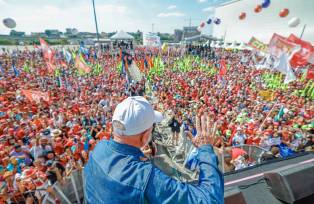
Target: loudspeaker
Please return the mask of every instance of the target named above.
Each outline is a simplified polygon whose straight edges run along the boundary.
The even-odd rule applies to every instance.
[[[225,189],[224,194],[224,203],[227,204],[246,204],[245,198],[244,197],[241,191],[236,187],[234,188]]]
[[[301,199],[314,195],[314,162],[304,164],[297,166],[289,168],[281,169],[271,172],[264,173],[264,177],[273,195],[278,199],[284,201],[288,203],[293,203]]]

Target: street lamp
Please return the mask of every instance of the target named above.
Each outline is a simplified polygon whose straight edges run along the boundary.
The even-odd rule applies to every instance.
[[[96,29],[97,41],[99,45],[99,35],[98,26],[96,12],[95,8],[95,4],[94,0],[92,0],[93,5],[94,17]]]

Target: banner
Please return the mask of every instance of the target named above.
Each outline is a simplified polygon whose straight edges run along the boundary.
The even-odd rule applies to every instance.
[[[29,90],[22,90],[22,92],[26,97],[28,99],[32,102],[34,102],[38,103],[42,100],[46,101],[47,102],[51,101],[50,100],[49,95],[46,91],[44,94],[44,92]]]
[[[310,59],[313,55],[314,57],[314,47],[308,42],[302,40],[296,36],[292,34],[288,37],[288,39],[289,41],[298,45],[301,47],[299,51],[296,52],[293,56],[290,61],[291,66],[296,67],[301,66],[305,66],[312,60]]]
[[[249,42],[248,45],[255,49],[260,51],[266,53],[268,52],[268,48],[267,45],[260,41],[254,37],[252,37]]]
[[[270,90],[262,90],[258,92],[260,93],[259,94],[264,100],[269,101],[273,101],[275,98],[275,92]]]
[[[144,33],[143,36],[143,44],[144,46],[153,47],[157,47],[161,46],[161,43],[160,38],[156,33],[152,33],[151,32],[147,33]]]
[[[299,45],[292,42],[287,39],[286,38],[275,33],[272,37],[269,44],[269,51],[271,55],[276,57],[279,58],[283,55],[281,54],[286,54],[290,57],[292,55],[300,49],[300,47]]]

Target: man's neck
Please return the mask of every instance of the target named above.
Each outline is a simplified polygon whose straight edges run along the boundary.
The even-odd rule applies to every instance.
[[[122,144],[126,144],[132,146],[133,146],[140,149],[142,146],[142,145],[138,138],[134,138],[130,137],[130,138],[125,137],[125,138],[114,136],[113,140],[118,143]]]

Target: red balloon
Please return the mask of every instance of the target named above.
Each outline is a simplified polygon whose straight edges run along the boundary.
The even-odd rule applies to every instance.
[[[202,28],[205,26],[205,22],[202,22],[200,25],[201,29]]]
[[[241,20],[244,20],[246,17],[246,13],[245,12],[241,12],[239,16],[240,21]]]
[[[286,8],[282,10],[281,11],[279,14],[279,16],[283,18],[284,17],[286,17],[289,13],[289,9]]]
[[[257,5],[254,10],[256,14],[257,13],[258,13],[262,11],[262,6],[261,5]]]

